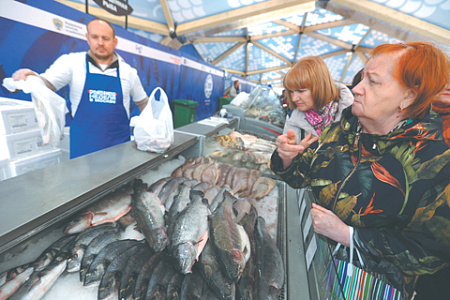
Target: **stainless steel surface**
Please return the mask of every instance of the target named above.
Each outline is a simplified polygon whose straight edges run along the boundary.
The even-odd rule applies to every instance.
[[[287,191],[287,184],[280,181],[278,181],[277,185],[279,197],[278,202],[278,211],[277,234],[277,245],[279,249],[283,259],[284,268],[285,272],[285,283],[283,288],[279,296],[279,300],[288,299],[286,291],[287,281],[287,268],[286,245],[286,213]]]
[[[29,237],[52,225],[94,202],[113,189],[122,185],[139,175],[146,170],[167,160],[198,142],[197,137],[175,131],[175,140],[173,145],[163,154],[150,153],[137,150],[135,142],[132,141],[65,162],[9,179],[0,182],[0,210],[3,214],[0,220],[0,253],[23,241]]]
[[[305,251],[303,241],[304,240],[300,222],[300,215],[296,190],[286,185],[286,258],[287,280],[287,299],[297,299],[301,300],[306,299],[311,299],[310,294],[310,288],[308,278],[305,256]]]
[[[210,126],[196,123],[192,123],[175,129],[175,132],[181,132],[188,133],[199,136],[204,136],[208,137],[213,135],[219,131],[225,128],[233,127],[237,127],[239,123],[239,119],[235,117],[227,120],[230,123],[226,124],[224,123],[214,127],[215,126]]]

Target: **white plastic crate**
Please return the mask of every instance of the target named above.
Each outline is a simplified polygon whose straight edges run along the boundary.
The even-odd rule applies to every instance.
[[[19,132],[28,131],[39,127],[38,126],[34,108],[31,102],[27,101],[4,98],[0,97],[0,135],[17,133]]]
[[[27,156],[35,154],[42,151],[48,151],[54,149],[54,145],[44,145],[41,134],[39,129],[38,129],[28,131],[5,135],[0,135],[0,159],[14,159],[23,158]]]
[[[61,149],[56,149],[54,150],[48,151],[33,155],[25,158],[13,160],[9,160],[9,165],[11,176],[17,176],[33,171],[40,169],[59,163],[61,159]]]

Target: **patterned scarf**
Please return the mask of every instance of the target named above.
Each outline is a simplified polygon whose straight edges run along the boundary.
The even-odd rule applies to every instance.
[[[433,106],[433,110],[441,116],[443,120],[443,135],[446,143],[450,146],[450,105],[446,107],[441,107]]]
[[[322,133],[323,129],[333,121],[334,121],[336,114],[339,109],[338,105],[338,101],[333,101],[328,104],[317,112],[313,110],[306,111],[304,112],[308,122],[313,126],[319,136]]]

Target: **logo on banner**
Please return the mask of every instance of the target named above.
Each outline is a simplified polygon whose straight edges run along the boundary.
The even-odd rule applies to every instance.
[[[63,26],[63,22],[60,20],[56,18],[54,18],[53,21],[53,23],[56,29],[60,31],[62,30]]]
[[[211,74],[209,74],[206,78],[204,86],[204,90],[205,96],[208,100],[211,97],[213,89],[213,79]]]
[[[100,90],[88,90],[89,96],[89,101],[91,102],[102,103],[115,104],[116,102],[116,94],[115,92],[111,92]]]
[[[94,0],[94,2],[107,11],[115,15],[121,16],[130,15],[133,10],[128,4],[128,1],[122,0]]]

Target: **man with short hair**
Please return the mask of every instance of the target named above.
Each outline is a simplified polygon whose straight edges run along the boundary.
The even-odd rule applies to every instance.
[[[100,19],[95,19],[88,22],[86,36],[90,49],[86,52],[71,53],[63,55],[56,60],[44,73],[39,75],[30,69],[21,69],[15,72],[12,77],[15,80],[25,79],[30,75],[40,76],[51,90],[56,91],[69,84],[70,88],[70,99],[73,118],[70,127],[70,158],[74,158],[125,142],[130,140],[129,120],[130,110],[130,95],[141,111],[147,104],[148,98],[137,75],[137,71],[129,65],[119,56],[115,52],[117,40],[113,26],[107,21]]]

